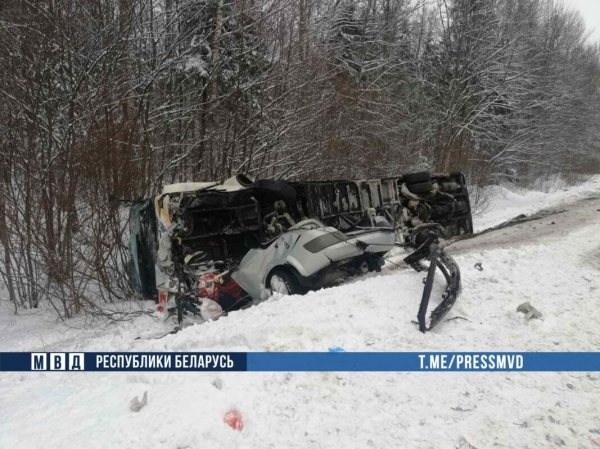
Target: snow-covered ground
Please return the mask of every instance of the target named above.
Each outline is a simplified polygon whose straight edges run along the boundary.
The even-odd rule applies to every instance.
[[[559,178],[542,183],[535,188],[528,190],[508,185],[486,187],[486,196],[490,201],[484,202],[483,213],[476,215],[474,222],[475,232],[479,232],[522,214],[529,215],[544,209],[569,204],[596,192],[600,189],[600,176],[595,176],[582,183],[574,186],[569,186]]]
[[[8,448],[257,448],[439,448],[542,447],[591,448],[600,443],[600,373],[78,373],[0,373],[0,449]],[[600,178],[595,178],[580,186],[547,194],[506,192],[494,198],[491,209],[474,220],[479,230],[521,214],[564,204],[572,208],[570,219],[580,224],[560,226],[562,216],[523,226],[543,227],[546,233],[538,239],[518,240],[520,228],[498,231],[506,238],[502,247],[492,245],[494,233],[450,247],[463,271],[463,292],[447,318],[464,317],[442,323],[430,333],[420,334],[413,323],[423,286],[422,274],[390,264],[379,274],[372,274],[337,287],[299,297],[278,297],[218,321],[191,327],[159,340],[143,338],[168,328],[147,315],[119,325],[89,326],[81,319],[66,324],[52,323],[44,312],[28,317],[13,317],[6,302],[0,303],[0,351],[222,351],[325,351],[335,346],[350,351],[508,351],[599,351],[600,345],[598,318],[600,295]],[[223,414],[235,407],[244,417],[244,429],[238,433],[223,423]],[[543,319],[528,321],[515,308],[527,300],[543,313]],[[129,400],[148,391],[148,405],[138,413],[129,411]],[[483,272],[473,268],[482,261]]]

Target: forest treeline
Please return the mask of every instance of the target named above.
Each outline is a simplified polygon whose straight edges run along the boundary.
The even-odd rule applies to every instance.
[[[540,176],[600,172],[600,46],[590,38],[580,14],[555,0],[4,0],[0,4],[0,289],[6,288],[16,309],[48,300],[62,318],[103,307],[101,303],[128,296],[126,277],[126,231],[122,204],[157,192],[161,185],[172,182],[219,180],[241,172],[258,178],[307,179],[381,177],[425,169],[437,172],[463,170],[472,184],[484,185],[504,177],[528,181]]]

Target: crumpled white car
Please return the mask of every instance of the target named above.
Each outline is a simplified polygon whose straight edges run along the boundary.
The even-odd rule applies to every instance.
[[[359,229],[349,233],[343,233],[333,227],[329,227],[315,219],[304,220],[291,227],[264,248],[250,250],[242,260],[237,270],[232,273],[233,279],[255,300],[265,299],[274,293],[286,294],[301,294],[330,285],[344,276],[366,273],[370,271],[379,271],[384,262],[382,257],[394,247],[396,238],[394,228],[382,217],[375,217],[374,227]]]

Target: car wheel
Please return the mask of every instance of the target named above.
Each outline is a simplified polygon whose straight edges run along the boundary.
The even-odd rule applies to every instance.
[[[357,265],[357,269],[359,273],[359,275],[363,275],[367,274],[371,271],[371,267],[367,259],[362,259]]]
[[[431,181],[427,181],[425,182],[408,185],[407,186],[408,190],[411,192],[416,194],[421,193],[430,193],[433,187]]]
[[[407,184],[413,184],[422,183],[427,181],[431,182],[431,176],[430,172],[415,172],[417,173],[412,173],[403,175],[403,182]]]
[[[378,262],[380,259],[369,258],[368,261],[370,268],[371,271],[376,272],[381,272],[381,266]]]
[[[282,270],[277,270],[270,276],[269,283],[269,287],[272,294],[278,293],[284,295],[288,295],[301,294],[300,288],[298,286],[296,279],[288,271]]]
[[[365,257],[357,261],[355,266],[357,271],[359,275],[363,275],[367,274],[371,272],[380,272],[381,268],[377,262],[377,261],[370,257]]]
[[[297,196],[295,189],[285,182],[281,181],[267,179],[263,179],[255,182],[251,187],[257,197],[262,197],[258,200],[262,199],[267,201],[274,200],[282,200],[289,205],[292,205],[296,202]]]

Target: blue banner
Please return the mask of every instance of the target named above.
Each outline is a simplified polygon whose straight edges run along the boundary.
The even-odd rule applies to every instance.
[[[186,353],[180,352],[154,353],[65,353],[51,352],[53,353],[0,353],[0,371],[247,371],[247,353]]]
[[[460,372],[473,371],[489,372],[498,371],[600,371],[600,353],[561,353],[557,352],[517,353],[461,352],[427,353],[405,352],[401,353],[379,352],[332,352],[328,353],[248,353],[248,371],[310,371],[385,372],[448,371]]]
[[[211,352],[193,353],[174,352],[162,353],[17,353],[0,353],[0,371],[232,371],[279,372],[421,372],[442,371],[465,372],[496,372],[501,371],[544,372],[575,371],[600,372],[600,353],[592,352],[429,352],[425,353],[409,352],[260,352],[242,353],[238,352],[222,353]]]

